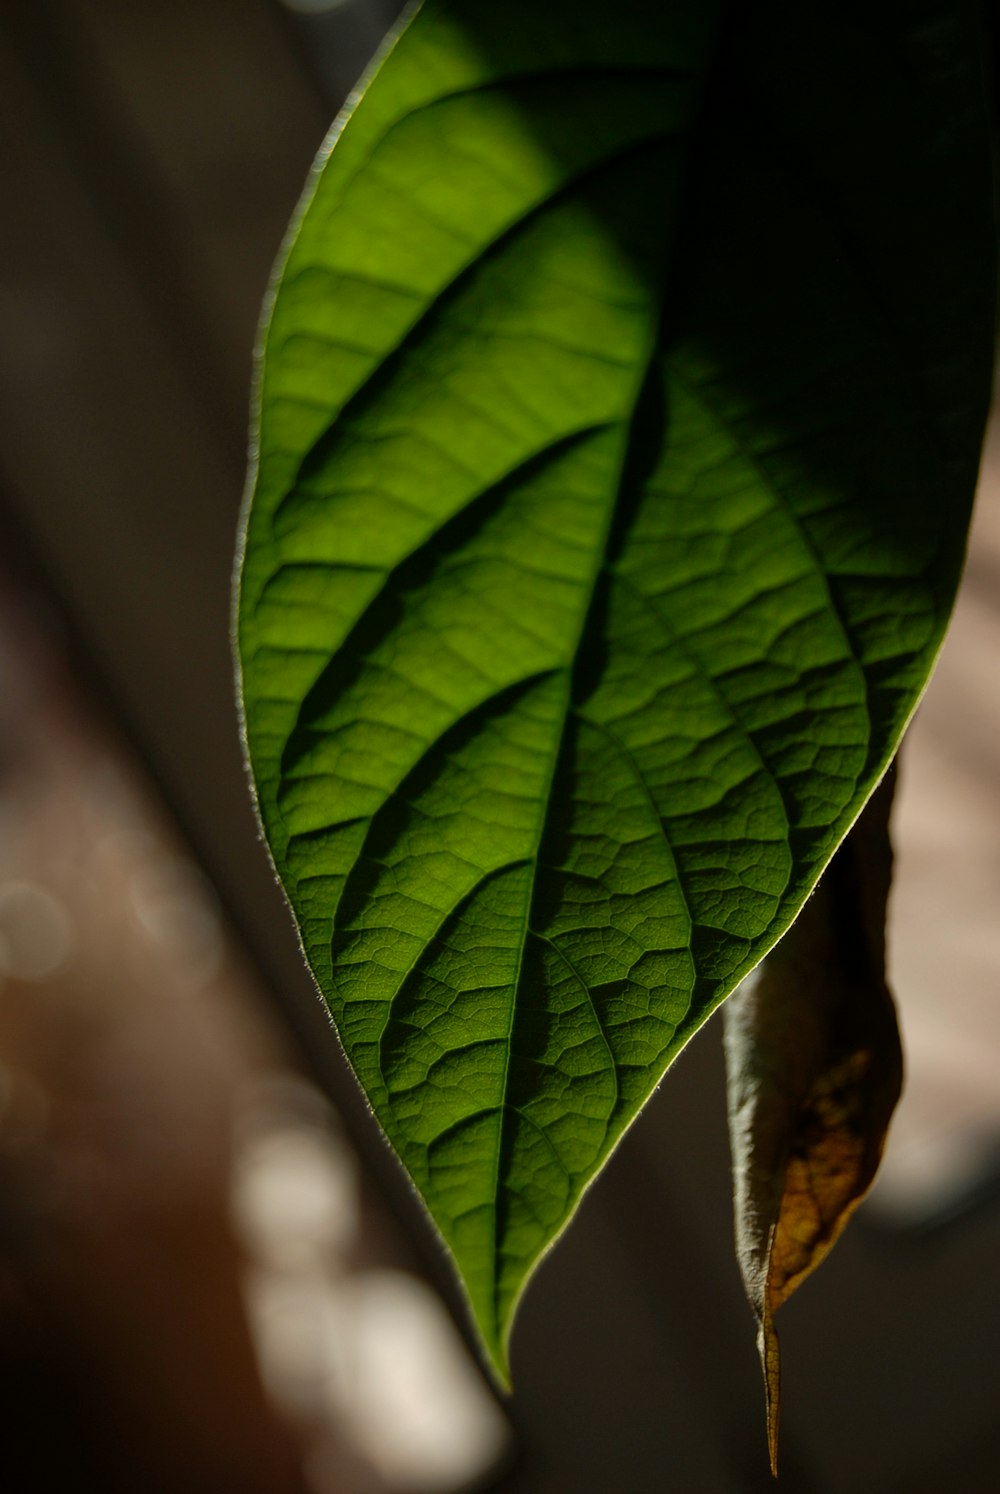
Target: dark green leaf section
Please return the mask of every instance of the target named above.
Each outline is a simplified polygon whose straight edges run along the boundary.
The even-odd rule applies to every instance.
[[[313,969],[356,1073],[458,1262],[485,1345],[502,1376],[512,1310],[530,1272],[681,1045],[788,926],[891,755],[939,646],[960,564],[988,390],[993,268],[989,218],[977,205],[987,179],[969,41],[950,6],[925,67],[916,30],[872,23],[860,60],[846,18],[822,68],[789,65],[796,12],[765,5],[717,35],[710,6],[427,0],[344,126],[290,246],[270,320],[262,372],[259,457],[238,604],[246,732],[263,822]]]

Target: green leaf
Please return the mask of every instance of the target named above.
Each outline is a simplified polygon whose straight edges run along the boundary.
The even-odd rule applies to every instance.
[[[263,825],[313,970],[357,1077],[456,1259],[489,1357],[505,1379],[511,1314],[529,1275],[686,1039],[786,930],[886,765],[932,666],[959,573],[989,387],[995,266],[983,116],[973,43],[956,4],[837,8],[821,23],[790,4],[738,7],[719,33],[711,5],[597,0],[426,0],[334,138],[290,243],[271,311],[261,374],[259,448],[238,599],[245,729]]]
[[[885,923],[892,859],[888,828],[895,770],[891,767],[821,878],[819,886],[788,934],[726,1002],[724,1023],[733,1168],[737,1252],[746,1291],[758,1321],[758,1343],[765,1379],[771,1471],[776,1474],[780,1401],[779,1345],[773,1314],[824,1259],[874,1180],[902,1083],[902,1055],[894,1005],[885,978]]]

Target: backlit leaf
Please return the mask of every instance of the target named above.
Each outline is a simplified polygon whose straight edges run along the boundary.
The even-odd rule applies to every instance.
[[[263,825],[310,963],[356,1075],[454,1255],[489,1357],[504,1378],[512,1310],[531,1272],[686,1039],[786,930],[888,761],[936,655],[959,573],[989,385],[994,266],[984,125],[972,42],[955,5],[830,9],[820,41],[793,5],[736,6],[720,32],[712,5],[641,0],[426,0],[337,134],[290,244],[269,320],[260,385],[259,453],[242,566],[238,624],[246,734]]]

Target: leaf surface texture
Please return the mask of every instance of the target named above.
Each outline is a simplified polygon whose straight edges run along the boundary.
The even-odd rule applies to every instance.
[[[807,85],[788,64],[797,12],[775,5],[721,27],[710,5],[426,2],[389,53],[325,156],[286,256],[267,332],[260,387],[259,456],[242,570],[238,620],[246,732],[263,824],[311,965],[357,1077],[455,1257],[489,1356],[504,1377],[512,1309],[535,1266],[683,1043],[788,927],[888,761],[933,663],[958,577],[989,383],[991,226],[972,201],[986,171],[982,122],[929,67],[883,83],[904,39],[866,22],[866,51],[843,40]],[[925,134],[939,152],[931,167],[899,173],[887,213],[884,175],[901,142],[870,144],[876,116],[901,137]],[[852,68],[850,129],[828,116]]]

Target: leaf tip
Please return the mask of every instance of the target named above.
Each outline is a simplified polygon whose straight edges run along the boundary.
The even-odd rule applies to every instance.
[[[766,1303],[758,1337],[758,1346],[765,1382],[765,1399],[769,1464],[772,1477],[777,1478],[780,1411],[780,1345],[774,1326],[770,1305]]]
[[[488,1377],[497,1391],[506,1397],[512,1395],[513,1389],[510,1365],[509,1343],[512,1324],[510,1315],[505,1321],[499,1320],[492,1315],[482,1315],[471,1296],[466,1303],[468,1317],[478,1349],[478,1357]]]
[[[506,1398],[513,1394],[512,1378],[506,1340],[490,1342],[480,1335],[481,1357],[496,1390]]]

